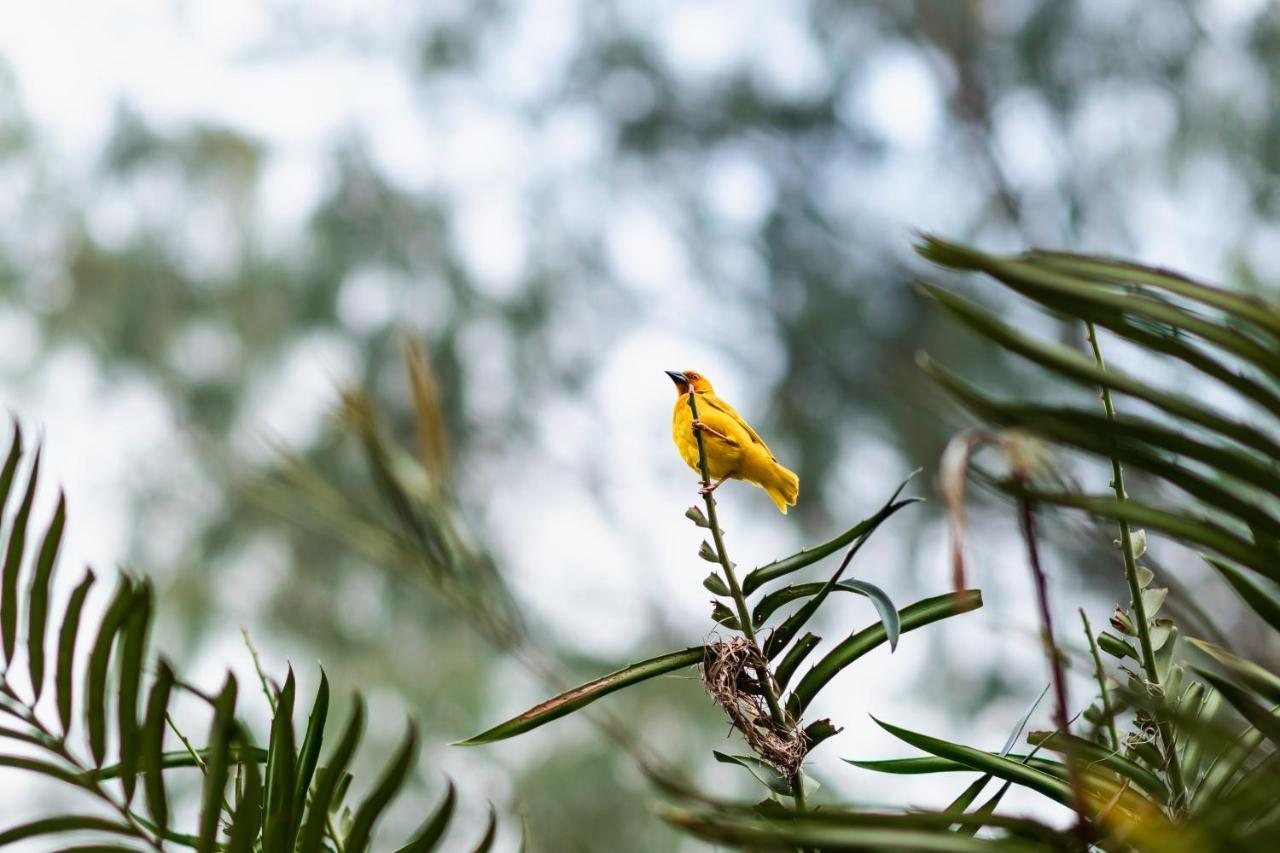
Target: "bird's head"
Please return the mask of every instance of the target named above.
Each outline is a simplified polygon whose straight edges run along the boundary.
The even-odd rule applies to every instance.
[[[699,372],[691,370],[686,370],[682,372],[665,371],[675,384],[679,395],[683,395],[691,390],[699,394],[715,393],[711,383]]]

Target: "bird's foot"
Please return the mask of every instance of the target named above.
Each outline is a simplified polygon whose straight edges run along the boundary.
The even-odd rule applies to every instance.
[[[703,496],[709,495],[722,485],[729,478],[726,476],[717,481],[713,484],[703,484],[699,489],[699,494]]]
[[[696,431],[700,430],[711,434],[720,438],[725,441],[729,440],[727,436],[706,424],[700,420],[693,420],[691,423],[693,429]]]

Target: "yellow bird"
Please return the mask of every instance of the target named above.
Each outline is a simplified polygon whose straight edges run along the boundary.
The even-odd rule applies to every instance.
[[[716,396],[711,383],[699,372],[687,370],[682,372],[665,371],[677,387],[678,397],[673,414],[673,439],[682,457],[691,468],[701,475],[695,430],[700,429],[704,435],[704,446],[710,475],[716,482],[699,490],[703,494],[711,493],[729,478],[748,481],[764,489],[783,514],[797,501],[799,477],[779,463],[757,432],[728,404]],[[688,404],[688,394],[695,393],[699,420],[694,422]]]

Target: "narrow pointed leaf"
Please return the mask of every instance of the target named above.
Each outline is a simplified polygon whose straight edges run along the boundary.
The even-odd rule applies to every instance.
[[[488,853],[491,849],[496,838],[497,818],[495,811],[491,805],[489,809],[489,815],[486,830],[479,843],[474,849],[472,853]]]
[[[789,781],[772,765],[755,756],[741,755],[732,755],[717,751],[713,751],[713,755],[718,763],[735,765],[744,768],[759,782],[764,785],[772,792],[788,797],[792,795],[792,791]]]
[[[414,762],[417,752],[417,734],[415,726],[410,725],[398,753],[389,764],[373,790],[357,809],[354,816],[351,830],[346,839],[345,846],[347,853],[363,853],[368,847],[375,823],[387,806],[403,785]]]
[[[258,838],[261,819],[262,795],[262,783],[257,763],[242,764],[243,781],[243,791],[235,806],[232,817],[229,840],[226,847],[227,853],[255,853],[255,845]]]
[[[106,753],[107,704],[106,690],[109,664],[113,646],[136,601],[133,582],[126,576],[121,575],[114,598],[105,612],[89,657],[86,677],[85,700],[84,710],[91,749],[95,766],[101,767]]]
[[[452,780],[447,780],[447,788],[445,798],[415,836],[407,843],[396,851],[396,853],[429,853],[434,850],[447,831],[456,807],[456,788]]]
[[[154,823],[163,830],[167,830],[169,813],[164,774],[164,743],[166,727],[166,716],[174,681],[174,673],[166,661],[159,662],[157,676],[150,689],[144,723],[140,735],[140,763],[143,774],[148,809]]]
[[[1189,637],[1189,642],[1198,649],[1213,658],[1243,683],[1271,704],[1280,704],[1280,678],[1268,670],[1249,660],[1240,657],[1211,643]]]
[[[992,816],[1003,797],[1011,789],[1013,782],[1005,781],[995,794],[977,809],[972,815],[976,820],[957,827],[955,831],[958,836],[973,838],[984,825],[982,819]]]
[[[1248,691],[1231,681],[1214,672],[1194,666],[1195,671],[1207,682],[1221,693],[1226,700],[1253,726],[1275,745],[1280,745],[1280,718],[1257,702]]]
[[[1036,709],[1047,694],[1052,685],[1047,684],[1037,698],[1030,706],[1026,712],[1019,720],[1011,732],[999,753],[1001,757],[1007,756],[1018,741],[1025,727]]]
[[[777,665],[774,672],[774,679],[779,691],[785,690],[797,668],[821,641],[821,638],[811,633],[807,633],[790,648]]]
[[[86,597],[95,581],[95,575],[91,569],[86,569],[84,577],[73,591],[68,602],[59,634],[57,669],[55,681],[59,716],[64,734],[70,730],[73,707],[73,691],[74,657],[81,614]]]
[[[885,626],[891,649],[895,650],[900,634],[900,620],[896,606],[885,592],[877,586],[865,581],[852,579],[841,581],[833,586],[831,592],[849,592],[865,596],[871,600]],[[757,627],[761,626],[773,612],[790,601],[819,594],[825,584],[820,582],[791,585],[769,594],[758,603],[753,616]],[[788,641],[796,630],[788,630],[788,623],[784,623],[778,630]],[[766,645],[773,648],[772,641]]]
[[[131,802],[136,784],[136,775],[139,759],[138,699],[152,613],[153,597],[150,582],[144,579],[137,586],[123,630],[120,656],[120,678],[117,696],[117,726],[120,756],[121,778],[126,803]]]
[[[1101,386],[1145,400],[1172,415],[1198,424],[1273,458],[1280,458],[1280,445],[1266,433],[1247,424],[1227,418],[1187,397],[1162,390],[1151,383],[1112,368],[1100,369],[1093,361],[1077,351],[1031,337],[998,320],[994,315],[974,303],[939,288],[925,285],[925,292],[972,329],[1010,351],[1020,355],[1074,382],[1092,387]]]
[[[1065,736],[1057,732],[1033,732],[1028,737],[1028,743],[1039,745],[1087,763],[1090,768],[1102,766],[1128,779],[1159,802],[1165,805],[1169,800],[1169,790],[1163,781],[1154,773],[1115,751],[1075,736]]]
[[[703,662],[706,648],[699,646],[667,654],[637,663],[558,695],[503,723],[477,735],[459,742],[455,745],[474,745],[490,743],[524,733],[575,711],[610,693],[639,682]]]
[[[881,622],[850,636],[825,656],[805,675],[794,689],[787,703],[788,709],[794,714],[799,715],[819,691],[842,670],[867,653],[887,641],[887,630]],[[977,590],[966,590],[958,593],[950,593],[916,602],[899,611],[901,630],[907,632],[946,618],[975,610],[982,606],[981,593]]]
[[[300,749],[295,782],[293,807],[291,819],[292,829],[287,847],[292,851],[303,817],[307,793],[312,781],[319,758],[329,705],[329,686],[326,675],[322,669],[320,673],[320,682]]]
[[[1210,557],[1203,558],[1227,581],[1241,598],[1269,625],[1276,631],[1280,633],[1280,585],[1274,581],[1247,573],[1230,563]]]
[[[10,525],[4,563],[0,575],[0,637],[2,641],[5,662],[12,662],[15,648],[18,619],[18,584],[22,560],[25,550],[26,531],[38,480],[41,455],[41,449],[37,448],[28,479],[27,487],[19,508]]]
[[[264,853],[286,853],[290,849],[289,840],[291,833],[296,777],[297,757],[293,724],[293,716],[296,688],[294,675],[290,667],[283,687],[278,696],[270,733],[267,768],[265,776],[262,821]]]
[[[946,811],[953,812],[959,814],[964,813],[994,776],[990,774],[983,774],[973,782],[955,799],[946,807]]]
[[[342,797],[337,793],[344,780],[346,768],[354,755],[362,734],[365,714],[362,699],[356,695],[351,714],[341,739],[325,765],[317,772],[317,780],[299,842],[299,850],[319,850],[323,841],[327,819],[330,812],[340,804]]]
[[[231,761],[232,746],[236,731],[235,712],[237,697],[237,682],[233,675],[228,674],[223,687],[214,702],[214,712],[208,737],[209,751],[201,795],[201,808],[199,820],[198,853],[213,853],[218,849],[219,827]]]
[[[909,498],[895,502],[898,496],[918,471],[913,473],[899,485],[886,504],[876,513],[833,539],[814,548],[801,551],[789,557],[778,560],[755,569],[745,576],[742,586],[745,595],[749,595],[766,583],[804,568],[830,555],[842,550],[860,537],[869,535],[882,523],[903,507],[919,502],[921,498]]]
[[[136,832],[130,827],[113,820],[90,816],[66,815],[39,819],[0,832],[0,847],[7,846],[27,839],[50,835],[60,835],[77,832],[97,832],[128,836],[136,836]]]
[[[3,517],[15,475],[17,466],[23,451],[23,445],[21,429],[15,420],[13,427],[13,434],[4,465],[0,470],[0,518]]]
[[[35,700],[39,699],[43,691],[45,676],[45,640],[50,584],[65,525],[66,512],[65,495],[60,493],[55,512],[43,538],[28,595],[28,667]]]

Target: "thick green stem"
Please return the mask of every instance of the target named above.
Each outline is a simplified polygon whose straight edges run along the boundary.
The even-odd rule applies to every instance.
[[[711,492],[704,492],[707,520],[710,527],[718,560],[725,574],[727,583],[736,608],[740,628],[745,638],[758,648],[754,628],[746,599],[727,554],[716,510],[716,503]],[[788,728],[788,721],[781,707],[771,672],[767,671],[761,674],[760,681],[773,723],[781,730]],[[702,430],[695,427],[694,431],[699,457],[699,466],[704,490],[712,486]],[[797,809],[804,809],[804,796],[801,778],[799,772],[790,780]],[[697,423],[699,419],[695,393],[691,391],[686,395],[693,422]]]
[[[1120,520],[1119,527],[1126,579],[1130,592],[1134,626],[1137,632],[1143,669],[1148,683],[1154,692],[1162,692],[1159,674],[1143,599],[1131,529],[1127,521]],[[1180,764],[1172,725],[1162,716],[1157,725],[1161,738],[1169,781],[1174,794],[1172,804],[1175,813],[1180,812],[1187,806],[1187,791]],[[1113,472],[1112,485],[1118,502],[1127,500],[1124,484],[1122,467],[1118,456],[1113,454],[1111,459]],[[1086,322],[1088,337],[1097,366],[1102,370],[1106,369],[1094,323]],[[1114,422],[1116,417],[1110,389],[1104,385],[1101,389],[1101,397],[1108,420]]]

